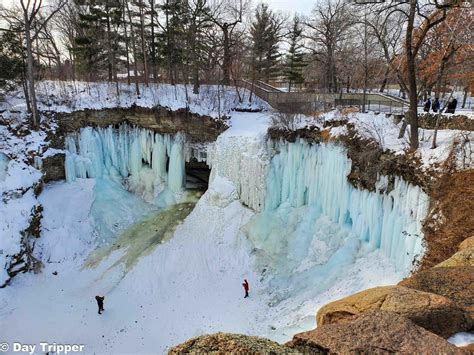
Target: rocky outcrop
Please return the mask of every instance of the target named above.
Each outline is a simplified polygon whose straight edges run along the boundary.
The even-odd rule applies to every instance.
[[[311,349],[320,352],[325,349],[330,353],[359,354],[363,353],[372,354],[390,353],[461,354],[465,354],[466,352],[452,345],[442,338],[417,325],[410,320],[393,312],[379,311],[369,311],[353,317],[350,321],[339,324],[328,324],[311,331],[298,334],[286,345],[296,350],[306,353],[311,353]]]
[[[65,153],[59,153],[54,155],[46,157],[42,159],[42,167],[41,169],[43,173],[43,182],[46,183],[53,181],[58,181],[66,179],[65,172]]]
[[[465,249],[474,247],[474,236],[472,236],[462,241],[459,246],[458,249],[461,251]]]
[[[96,127],[104,127],[126,123],[146,128],[161,134],[169,134],[173,135],[179,132],[184,132],[191,143],[204,142],[211,142],[215,141],[220,133],[227,129],[227,125],[224,119],[217,119],[192,113],[184,109],[172,111],[162,107],[150,108],[133,107],[126,109],[110,109],[77,111],[72,113],[57,113],[55,117],[63,134],[76,131],[83,127],[89,126]]]
[[[33,252],[36,240],[40,236],[42,215],[43,209],[42,205],[38,204],[31,210],[29,226],[21,232],[20,251],[14,255],[6,255],[10,258],[5,267],[8,276],[7,280],[2,284],[0,281],[0,288],[6,287],[17,274],[32,271],[38,272],[42,267],[42,263],[34,257]]]
[[[232,354],[259,354],[263,355],[272,354],[297,354],[298,352],[267,339],[252,336],[248,336],[235,334],[217,333],[217,334],[201,336],[187,341],[170,349],[168,354],[213,354],[217,355]]]
[[[449,298],[458,305],[466,309],[470,314],[472,319],[474,319],[474,266],[460,266],[456,267],[438,267],[422,271],[400,282],[398,285],[422,291],[434,293]]]
[[[474,198],[474,169],[457,172],[449,172],[438,178],[431,188],[430,195],[431,207],[430,212],[424,224],[423,232],[427,250],[423,257],[420,270],[431,268],[449,258],[458,251],[459,245],[469,236],[474,236]]]
[[[434,129],[437,125],[439,129],[452,129],[468,131],[474,131],[474,121],[465,115],[448,115],[429,113],[419,114],[419,124],[421,128],[428,129]]]
[[[474,246],[472,246],[463,249],[456,253],[448,259],[441,263],[435,266],[436,267],[445,267],[468,266],[474,266]]]
[[[399,286],[388,286],[369,289],[328,304],[321,308],[317,314],[317,323],[319,327],[326,324],[335,324],[347,322],[355,315],[368,311],[374,310],[391,311],[406,317],[411,320],[416,324],[434,333],[446,338],[458,332],[470,330],[472,323],[470,317],[465,310],[458,306],[452,301],[445,297],[431,293],[424,292]]]

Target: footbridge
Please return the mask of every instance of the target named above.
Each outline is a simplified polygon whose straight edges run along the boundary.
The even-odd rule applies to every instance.
[[[286,92],[268,84],[260,81],[251,82],[246,80],[239,80],[237,85],[245,88],[251,91],[257,96],[269,103],[272,107],[280,111],[287,112],[313,112],[325,108],[339,106],[358,106],[362,109],[364,98],[364,93],[332,93],[310,92]],[[408,102],[400,98],[380,93],[365,93],[365,106],[366,110],[373,111],[402,114],[408,109]]]

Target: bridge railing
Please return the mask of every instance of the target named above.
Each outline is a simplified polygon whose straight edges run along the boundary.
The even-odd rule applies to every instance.
[[[311,107],[328,106],[357,106],[362,109],[364,97],[363,93],[331,93],[309,92],[288,92],[282,91],[268,84],[258,81],[252,82],[245,80],[237,80],[236,85],[243,87],[251,91],[262,99],[266,101],[272,106],[277,109],[282,110],[309,111]],[[403,100],[398,98],[394,98],[378,93],[367,93],[365,96],[365,109],[371,111],[375,111],[391,113],[402,113],[406,111],[408,107],[408,103]]]

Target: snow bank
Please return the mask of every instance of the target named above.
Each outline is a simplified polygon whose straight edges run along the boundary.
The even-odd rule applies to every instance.
[[[392,117],[387,117],[383,114],[378,114],[373,112],[365,113],[357,113],[344,116],[339,111],[332,111],[324,116],[326,121],[341,119],[347,119],[350,124],[353,124],[357,132],[361,137],[371,139],[378,143],[382,149],[391,151],[397,154],[403,155],[410,149],[409,137],[409,126],[404,138],[398,138],[402,122],[395,123]],[[437,135],[437,147],[432,150],[432,143],[434,134],[434,130],[419,128],[419,148],[416,154],[419,156],[422,163],[422,168],[426,170],[432,169],[437,170],[441,164],[445,162],[449,157],[454,145],[467,139],[472,139],[472,132],[447,129],[439,129]],[[458,169],[469,169],[474,167],[474,152],[468,146],[466,150],[462,147],[455,158],[459,161],[457,165]],[[348,133],[345,126],[331,128],[331,132],[332,137],[336,137]]]
[[[236,108],[265,109],[269,106],[258,98],[253,98],[252,103],[246,102],[240,103],[235,88],[212,85],[202,85],[199,94],[193,94],[191,88],[183,85],[155,84],[151,83],[147,85],[139,83],[140,95],[136,95],[135,84],[129,85],[122,83],[118,83],[118,91],[115,83],[99,82],[91,82],[41,81],[36,83],[38,106],[41,111],[70,112],[91,109],[98,110],[108,108],[128,108],[134,106],[149,108],[160,106],[175,110],[187,108],[193,113],[213,117],[221,117],[227,115]],[[26,110],[23,92],[19,90],[7,96],[7,106],[15,110]],[[239,89],[244,97],[250,97],[244,89]]]

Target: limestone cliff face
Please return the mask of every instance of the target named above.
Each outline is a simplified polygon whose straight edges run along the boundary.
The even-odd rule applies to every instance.
[[[228,128],[226,119],[216,119],[211,117],[194,114],[184,109],[173,111],[161,107],[155,108],[132,107],[127,109],[86,110],[69,113],[54,113],[54,118],[58,125],[58,129],[47,134],[51,148],[63,150],[65,146],[65,137],[70,133],[76,132],[85,127],[99,127],[118,126],[125,123],[131,125],[151,130],[157,133],[174,135],[180,132],[185,134],[187,142],[198,145],[203,145],[215,141],[220,134]],[[64,180],[65,176],[64,166],[65,162],[65,156],[62,152],[42,159],[42,171],[44,175],[43,180],[45,182]],[[191,161],[199,169],[203,165]]]
[[[127,109],[117,109],[87,110],[70,113],[59,113],[55,116],[59,125],[60,129],[63,133],[68,133],[76,131],[83,127],[89,126],[98,127],[106,127],[112,125],[118,125],[122,123],[127,123],[145,128],[161,134],[169,134],[173,135],[179,132],[185,133],[188,140],[193,143],[199,143],[215,141],[220,133],[227,129],[227,125],[224,119],[217,119],[192,113],[184,109],[173,111],[161,107],[153,108],[147,108],[134,107]]]

